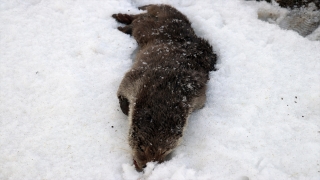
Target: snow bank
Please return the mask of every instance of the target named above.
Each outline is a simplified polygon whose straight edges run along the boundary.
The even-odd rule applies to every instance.
[[[291,30],[282,30],[278,26],[259,20],[257,13],[262,4],[237,0],[195,1],[144,0],[94,1],[46,1],[36,0],[14,1],[4,0],[0,5],[0,179],[239,179],[320,179],[320,161],[320,42],[307,40]],[[206,106],[191,116],[183,142],[172,155],[172,159],[161,164],[149,163],[144,172],[136,172],[133,166],[127,139],[128,128],[127,117],[121,113],[116,95],[117,88],[124,74],[131,64],[131,54],[138,44],[130,37],[116,30],[118,24],[111,18],[111,14],[120,12],[139,13],[136,7],[151,3],[166,3],[171,4],[188,16],[197,34],[207,39],[213,46],[219,56],[218,71],[211,73]]]

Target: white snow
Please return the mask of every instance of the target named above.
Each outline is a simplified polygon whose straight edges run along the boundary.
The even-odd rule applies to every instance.
[[[221,180],[276,179],[303,179],[316,180],[320,179],[320,42],[307,39],[290,30],[283,30],[276,25],[259,20],[257,13],[259,8],[269,4],[234,0],[204,0],[200,1],[188,0],[94,0],[90,1],[80,0],[75,1],[55,0],[1,0],[0,5],[0,180],[67,179],[151,179],[217,179]],[[181,11],[189,18],[196,33],[210,42],[219,56],[218,71],[212,72],[208,86],[206,107],[192,114],[181,145],[174,152],[170,160],[161,164],[149,163],[144,172],[137,172],[134,168],[127,139],[128,129],[128,120],[119,107],[116,92],[121,79],[132,63],[132,54],[138,45],[134,39],[116,29],[119,24],[110,16],[114,13],[139,13],[138,6],[151,3],[169,3]]]

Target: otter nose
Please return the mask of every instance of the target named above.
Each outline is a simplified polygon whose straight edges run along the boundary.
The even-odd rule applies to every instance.
[[[155,155],[151,158],[150,158],[148,162],[153,161],[151,162],[155,162],[162,163],[163,162],[165,157],[163,155],[157,154]]]
[[[133,163],[135,167],[138,172],[141,172],[143,169],[144,168],[146,167],[146,164],[145,164],[140,167],[137,162],[137,161],[133,159]]]

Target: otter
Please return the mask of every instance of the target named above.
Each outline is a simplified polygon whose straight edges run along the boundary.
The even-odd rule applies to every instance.
[[[122,27],[118,27],[119,30],[134,37],[138,44],[138,50],[133,64],[131,68],[125,75],[119,87],[117,94],[122,112],[128,116],[130,128],[129,129],[129,144],[132,149],[133,161],[136,168],[139,172],[145,167],[147,162],[156,161],[160,163],[164,161],[166,156],[176,148],[180,142],[187,124],[188,118],[191,112],[204,106],[206,99],[206,84],[209,79],[209,72],[215,70],[214,66],[216,63],[217,57],[213,50],[212,46],[205,40],[196,35],[187,17],[176,9],[168,5],[155,5],[153,4],[140,7],[138,8],[147,12],[134,15],[120,13],[111,15],[119,22],[126,25]]]

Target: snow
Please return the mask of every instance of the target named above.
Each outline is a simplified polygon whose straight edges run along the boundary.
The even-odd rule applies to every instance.
[[[0,163],[0,179],[16,180],[21,179],[153,179],[231,179],[239,180],[258,179],[320,179],[320,42],[309,40],[290,30],[284,30],[276,25],[258,19],[259,8],[270,6],[264,2],[249,2],[238,0],[209,0],[197,1],[141,0],[95,1],[31,0],[18,1],[2,0],[0,4]],[[138,45],[134,39],[116,29],[119,24],[110,16],[114,13],[139,13],[138,6],[151,3],[168,3],[180,10],[189,18],[196,33],[210,42],[219,56],[218,71],[211,73],[207,93],[208,97],[205,107],[191,115],[184,136],[184,140],[171,156],[171,159],[161,164],[150,162],[143,172],[138,172],[134,169],[130,148],[127,141],[128,127],[127,117],[121,112],[116,94],[121,79],[132,63],[132,54]]]

